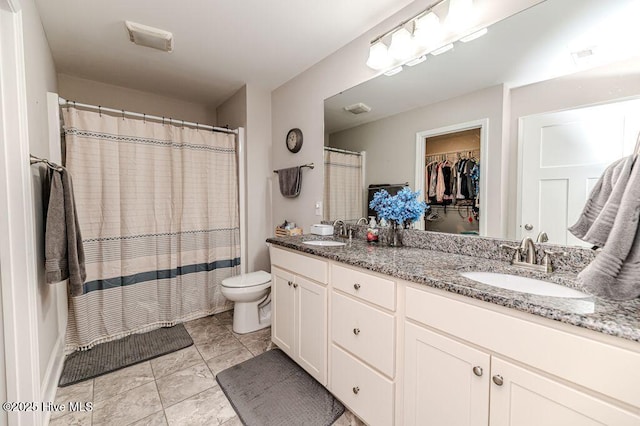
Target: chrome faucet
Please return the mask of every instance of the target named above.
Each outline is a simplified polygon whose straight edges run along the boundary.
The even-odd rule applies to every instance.
[[[563,256],[567,254],[566,252],[553,252],[548,250],[544,250],[544,258],[540,264],[537,263],[536,245],[530,237],[524,237],[519,246],[513,246],[502,244],[499,246],[504,249],[509,249],[514,251],[514,255],[511,262],[512,265],[527,269],[545,272],[549,273],[553,271],[551,260],[551,256]]]
[[[360,218],[359,218],[356,224],[356,225],[360,225],[361,221],[364,221],[365,226],[368,223],[367,218],[363,217],[362,217]]]
[[[348,238],[349,236],[345,222],[342,220],[338,219],[333,222],[334,229],[339,222],[340,224],[339,232],[338,236],[342,238]]]
[[[520,261],[532,265],[536,265],[536,249],[535,245],[533,241],[530,237],[525,237],[522,241],[520,245]]]

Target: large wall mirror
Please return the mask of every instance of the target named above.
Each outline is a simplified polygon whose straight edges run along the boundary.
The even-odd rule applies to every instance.
[[[354,220],[369,215],[367,201],[370,194],[383,186],[392,192],[406,184],[423,192],[432,207],[428,216],[418,223],[419,229],[507,238],[534,237],[544,230],[552,243],[575,245],[581,243],[565,230],[576,221],[594,184],[609,163],[633,152],[640,129],[640,27],[635,20],[640,14],[639,0],[547,0],[489,27],[487,35],[468,43],[456,43],[454,49],[437,56],[428,55],[427,60],[392,76],[382,75],[325,100],[325,220],[345,219]],[[445,192],[432,190],[432,178],[441,174],[449,186]],[[446,180],[446,175],[457,175],[458,181]],[[459,185],[464,174],[464,192]]]

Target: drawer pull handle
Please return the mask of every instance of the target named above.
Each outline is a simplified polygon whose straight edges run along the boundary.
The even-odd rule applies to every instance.
[[[483,369],[479,366],[474,366],[473,369],[473,373],[477,376],[479,377],[483,375]]]
[[[354,285],[354,289],[357,290],[359,290],[361,286],[359,283],[355,283]]]
[[[503,377],[499,375],[494,375],[492,378],[493,382],[498,386],[502,386],[504,382]]]
[[[353,392],[353,393],[357,395],[358,394],[360,389],[358,389],[360,388],[356,386],[352,388]]]
[[[359,335],[360,331],[360,329],[358,328],[354,328],[353,331],[354,335]]]
[[[292,281],[288,281],[288,286],[292,287],[290,286],[292,286]]]
[[[296,283],[293,284],[294,289],[296,289],[298,286],[298,284]]]

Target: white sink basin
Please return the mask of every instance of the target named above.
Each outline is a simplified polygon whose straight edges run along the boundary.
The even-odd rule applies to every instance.
[[[311,240],[309,241],[303,241],[304,245],[305,244],[316,246],[334,247],[339,246],[343,246],[347,245],[343,242],[328,240]]]
[[[573,289],[564,286],[535,279],[512,275],[488,272],[461,272],[460,274],[465,277],[478,282],[492,286],[530,294],[566,298],[585,298],[590,297],[589,295]]]

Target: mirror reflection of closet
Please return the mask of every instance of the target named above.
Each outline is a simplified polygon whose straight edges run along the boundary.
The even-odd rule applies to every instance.
[[[467,130],[427,137],[425,139],[425,198],[428,202],[430,209],[425,216],[424,221],[425,230],[438,232],[473,235],[479,235],[479,219],[481,202],[479,194],[480,182],[480,152],[481,128],[476,128]]]

